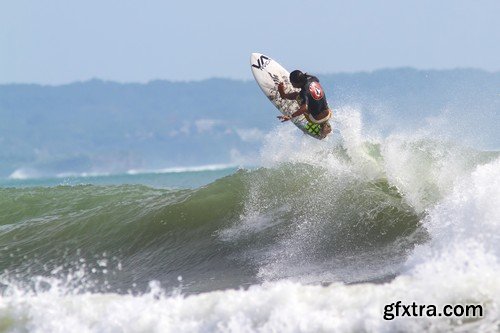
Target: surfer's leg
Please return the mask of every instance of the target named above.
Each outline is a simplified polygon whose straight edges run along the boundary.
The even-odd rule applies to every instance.
[[[328,121],[321,123],[321,137],[324,138],[329,134],[331,133],[332,129],[331,125],[330,125],[329,121]]]

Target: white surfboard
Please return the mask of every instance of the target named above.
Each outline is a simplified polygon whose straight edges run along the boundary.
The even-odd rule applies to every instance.
[[[282,81],[285,85],[285,92],[299,91],[293,87],[289,80],[289,72],[278,63],[271,58],[260,53],[252,53],[250,58],[252,72],[256,81],[263,92],[268,98],[283,115],[291,115],[300,108],[298,101],[282,99],[279,94],[278,89],[278,84]],[[304,115],[292,118],[291,120],[295,125],[305,133],[317,139],[323,139],[320,135],[320,125],[308,121]]]

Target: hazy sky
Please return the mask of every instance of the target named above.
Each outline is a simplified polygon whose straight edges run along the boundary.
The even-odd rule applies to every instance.
[[[0,83],[33,83],[56,84],[95,78],[125,82],[144,82],[155,79],[182,80],[196,80],[214,77],[250,79],[249,57],[251,52],[261,52],[273,57],[289,69],[299,68],[316,73],[344,72],[406,66],[427,69],[471,67],[495,71],[500,70],[500,0],[341,0],[290,0],[286,1],[192,0],[173,1],[167,0],[14,0],[0,0]]]

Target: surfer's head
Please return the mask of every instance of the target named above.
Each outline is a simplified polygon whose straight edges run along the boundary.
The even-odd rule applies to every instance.
[[[294,87],[298,88],[303,86],[306,83],[307,79],[306,75],[302,72],[299,70],[295,70],[291,72],[289,77],[290,81]]]

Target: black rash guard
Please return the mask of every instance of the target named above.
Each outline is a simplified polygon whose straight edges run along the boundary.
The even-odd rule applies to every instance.
[[[323,88],[321,86],[317,77],[309,75],[307,75],[307,82],[302,88],[297,98],[299,105],[307,104],[308,112],[315,118],[323,111],[329,108]]]

